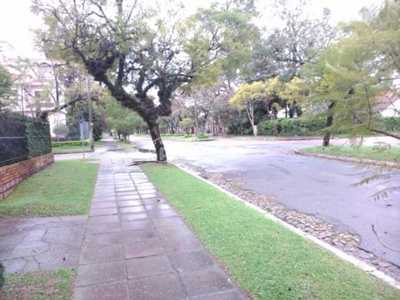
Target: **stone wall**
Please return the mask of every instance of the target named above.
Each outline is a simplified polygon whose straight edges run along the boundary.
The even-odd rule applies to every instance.
[[[8,196],[21,181],[25,179],[43,169],[54,162],[54,153],[50,153],[45,155],[33,158],[13,164],[2,167],[0,167],[0,200],[1,200]]]

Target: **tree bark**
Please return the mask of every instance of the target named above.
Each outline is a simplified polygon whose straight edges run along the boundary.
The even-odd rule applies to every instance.
[[[167,162],[167,158],[165,148],[162,141],[158,124],[157,124],[156,120],[152,121],[146,121],[147,124],[149,128],[151,137],[153,141],[156,152],[157,158],[157,162]]]
[[[257,125],[253,124],[252,123],[253,131],[254,136],[258,136],[258,129]]]
[[[323,140],[322,146],[325,147],[329,146],[330,142],[331,132],[330,130],[324,135]],[[331,111],[329,115],[327,118],[326,124],[326,128],[330,127],[333,123],[333,114]],[[335,105],[335,103],[334,101],[330,103],[328,109],[329,111],[332,110]]]

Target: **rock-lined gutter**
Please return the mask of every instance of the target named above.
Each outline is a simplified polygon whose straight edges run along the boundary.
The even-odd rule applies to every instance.
[[[378,269],[398,282],[400,282],[400,267],[389,262],[384,259],[360,248],[361,237],[347,231],[340,231],[336,229],[334,225],[328,223],[314,216],[289,209],[284,205],[275,201],[274,197],[255,193],[241,188],[243,182],[227,181],[223,174],[209,173],[205,171],[200,167],[194,166],[183,160],[174,160],[173,163],[191,171],[225,190],[252,204],[302,231],[307,233],[342,251],[347,254],[360,260]],[[234,177],[239,178],[239,176]]]

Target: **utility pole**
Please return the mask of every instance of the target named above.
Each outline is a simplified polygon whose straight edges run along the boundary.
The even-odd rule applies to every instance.
[[[88,103],[89,121],[89,139],[90,147],[91,151],[94,151],[94,146],[93,127],[93,123],[92,104],[91,94],[90,85],[90,80],[88,75],[87,80],[87,99]]]

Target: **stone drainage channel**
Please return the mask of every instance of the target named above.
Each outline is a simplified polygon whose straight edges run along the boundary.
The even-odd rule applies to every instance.
[[[192,165],[183,160],[174,160],[173,163],[191,171],[203,178],[246,201],[256,206],[291,225],[309,234],[362,261],[374,267],[399,282],[400,282],[400,267],[389,262],[384,259],[364,250],[360,248],[360,244],[361,240],[360,236],[346,231],[339,231],[335,229],[335,226],[315,217],[315,216],[288,209],[285,205],[274,201],[273,197],[267,195],[257,194],[241,188],[242,182],[227,181],[222,174],[212,173],[207,172],[200,167]]]

